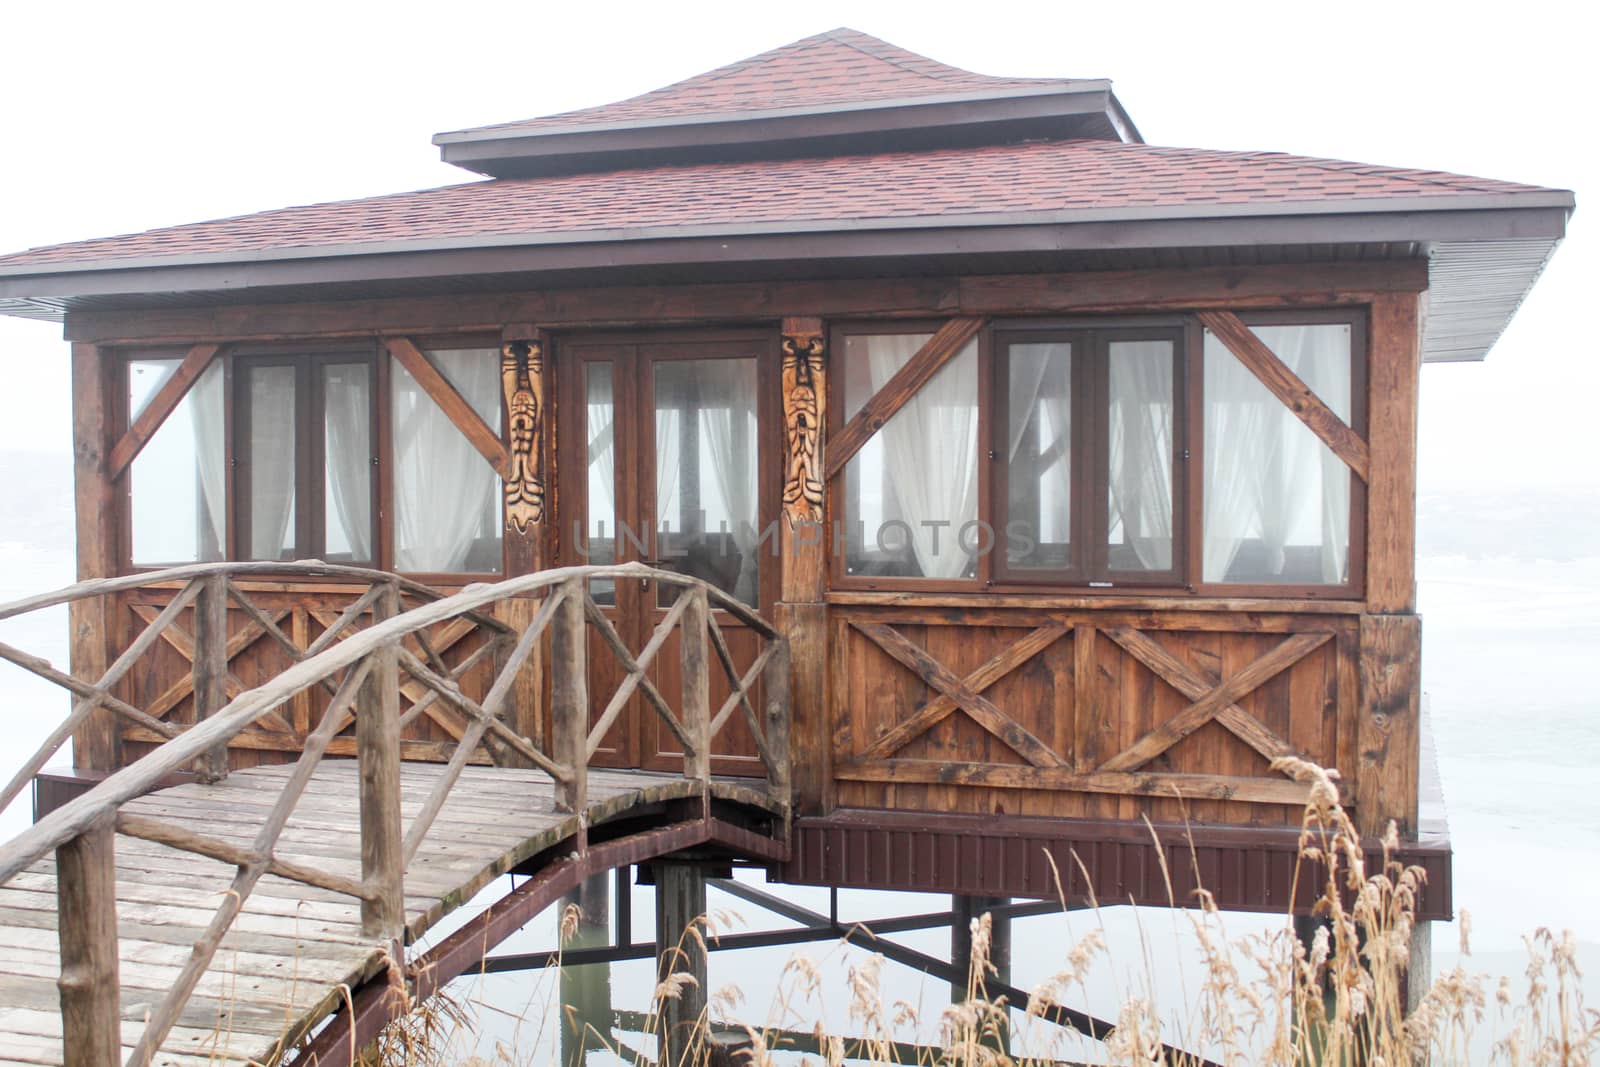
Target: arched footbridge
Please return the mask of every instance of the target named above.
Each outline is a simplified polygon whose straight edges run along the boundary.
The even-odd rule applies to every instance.
[[[77,679],[27,652],[0,643],[0,657],[73,693],[72,711],[0,793],[8,805],[84,724],[110,714],[154,741],[127,765],[0,847],[0,1063],[108,1065],[268,1063],[343,1064],[404,1006],[400,983],[414,1002],[477,964],[489,950],[591,874],[691,850],[769,862],[785,859],[789,810],[787,644],[761,616],[701,580],[636,565],[555,569],[444,595],[388,573],[311,563],[197,565],[92,582],[0,607],[0,619],[155,588],[165,600],[97,680]],[[591,765],[620,716],[643,707],[673,736],[682,772],[605,769]],[[297,640],[253,590],[272,583],[317,583],[351,592],[314,641]],[[673,591],[648,638],[633,650],[591,593],[598,585],[633,579]],[[766,777],[733,779],[712,775],[714,741],[737,720],[750,732]],[[296,736],[289,762],[229,770],[228,744],[263,729]],[[421,940],[445,915],[509,871],[529,877],[425,951]],[[176,701],[171,687],[132,684],[138,663],[160,646],[185,648],[191,667]],[[403,758],[407,727],[448,707],[455,734],[428,762]],[[283,668],[247,687],[229,662],[243,635],[280,647]],[[754,656],[735,657],[712,615],[717,608],[755,634]],[[532,693],[547,710],[532,737],[507,710]],[[663,649],[674,647],[675,685],[660,685]],[[726,696],[713,707],[713,672]],[[591,693],[595,677],[617,683]]]

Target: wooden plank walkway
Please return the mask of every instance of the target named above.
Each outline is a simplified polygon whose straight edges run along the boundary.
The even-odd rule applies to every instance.
[[[272,1061],[286,1035],[297,1036],[338,1006],[345,992],[381,971],[381,953],[373,940],[360,937],[360,905],[353,898],[267,875],[252,893],[155,1062],[179,1067]],[[405,874],[406,921],[413,941],[502,873],[576,833],[580,817],[555,811],[553,781],[541,771],[467,766]],[[115,841],[124,1056],[140,1038],[146,1017],[178,975],[234,874],[232,865],[121,835]],[[55,863],[47,858],[0,887],[0,1064],[61,1065],[62,1056]],[[215,785],[185,784],[127,802],[123,813],[150,816],[248,848],[292,769],[286,766],[239,770]],[[276,855],[359,881],[361,873],[357,770],[355,760],[323,760],[276,848]],[[586,816],[591,825],[640,805],[699,793],[700,784],[674,774],[590,769]],[[402,774],[402,815],[409,825],[444,769],[437,764],[405,763]],[[749,797],[748,790],[713,786],[713,791]]]

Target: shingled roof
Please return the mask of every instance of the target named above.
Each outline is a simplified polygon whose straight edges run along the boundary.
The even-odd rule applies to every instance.
[[[856,30],[839,27],[715,69],[629,99],[543,117],[456,131],[456,135],[496,132],[579,128],[740,112],[788,109],[808,109],[893,100],[1048,89],[1084,83],[1092,79],[1005,78],[973,73],[932,60]]]
[[[1324,210],[1336,204],[1423,208],[1455,205],[1485,194],[1539,194],[1539,187],[1449,174],[1261,152],[1231,152],[1094,141],[1070,141],[811,159],[717,163],[525,179],[490,180],[409,193],[305,206],[43,248],[0,258],[0,273],[47,265],[184,257],[225,257],[323,249],[356,252],[367,246],[522,238],[530,241],[664,236],[692,231],[731,233],[803,231],[843,224],[950,225],[1004,216],[1013,222],[1082,220],[1137,214],[1170,218],[1224,212],[1291,211],[1296,205]]]
[[[1492,344],[1561,238],[1574,200],[1569,192],[1430,171],[1288,155],[1145,146],[1102,80],[991,77],[959,70],[850,30],[833,30],[615,104],[437,137],[446,159],[495,176],[488,180],[380,197],[311,205],[44,248],[0,257],[0,313],[57,318],[74,308],[311,299],[647,280],[1017,270],[1429,257],[1431,286],[1426,355],[1435,359],[1478,358]]]

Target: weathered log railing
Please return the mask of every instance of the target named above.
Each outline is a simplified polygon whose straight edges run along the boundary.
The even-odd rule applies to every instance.
[[[234,865],[233,883],[172,988],[152,1013],[128,1064],[144,1067],[158,1051],[253,888],[268,873],[360,900],[363,933],[387,948],[391,960],[404,961],[404,874],[474,751],[491,740],[552,776],[557,809],[580,814],[587,805],[587,764],[637,691],[684,748],[684,776],[708,784],[713,740],[741,711],[762,758],[772,799],[787,807],[790,788],[786,642],[766,620],[714,587],[687,576],[632,565],[559,569],[467,588],[448,597],[385,573],[311,564],[205,564],[78,585],[0,607],[0,619],[156,582],[183,583],[175,596],[95,683],[77,679],[8,645],[0,644],[1,657],[59,685],[78,698],[70,714],[15,776],[0,799],[8,803],[89,716],[104,708],[169,739],[0,848],[0,886],[54,851],[57,867],[65,1062],[102,1067],[120,1058],[114,838],[116,832]],[[224,777],[228,741],[314,687],[331,696],[250,846],[119,809],[175,773],[194,768],[203,779]],[[360,880],[275,855],[278,840],[332,741],[353,722],[359,764]],[[196,606],[194,673],[195,722],[183,729],[114,695],[117,683],[191,602]],[[251,604],[234,579],[290,573],[370,583],[314,645],[302,650]],[[425,690],[406,714],[413,717],[434,700],[449,704],[469,722],[441,775],[409,827],[403,825],[400,793],[402,676]],[[675,601],[638,654],[631,651],[591,598],[588,583],[596,579],[643,579],[679,590]],[[230,599],[290,652],[293,663],[274,678],[227,701],[226,604]],[[508,700],[548,630],[552,730],[545,747],[504,722]],[[626,673],[591,725],[588,661],[591,625]],[[483,627],[489,638],[464,661],[449,667],[428,641],[430,627],[465,618]],[[759,634],[763,647],[741,672],[710,614],[713,604]],[[676,710],[650,679],[651,665],[676,630],[681,652],[681,695]],[[494,678],[481,702],[463,691],[461,676],[491,656]],[[538,605],[521,628],[496,619],[490,608],[512,597]],[[732,692],[714,712],[710,705],[712,653],[728,677]],[[759,713],[752,695],[759,681],[763,698]],[[403,611],[406,596],[423,602]]]

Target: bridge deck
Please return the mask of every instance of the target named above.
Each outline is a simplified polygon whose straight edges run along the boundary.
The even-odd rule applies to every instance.
[[[220,1064],[270,1060],[285,1035],[298,1035],[339,1005],[342,984],[353,988],[380,970],[381,958],[373,940],[361,937],[359,903],[350,897],[266,875],[248,900],[155,1062],[163,1065]],[[405,874],[406,919],[413,940],[496,877],[578,832],[579,817],[554,811],[553,782],[541,771],[468,766]],[[118,836],[116,858],[124,1055],[138,1039],[148,1013],[171,986],[235,872],[231,865],[138,839]],[[55,862],[44,859],[0,888],[0,1064],[62,1064]],[[263,767],[235,772],[218,785],[179,785],[132,801],[122,808],[247,847],[281,791],[290,767]],[[359,880],[361,871],[356,761],[324,760],[277,846],[276,857]],[[700,784],[665,773],[590,770],[586,816],[591,825],[649,803],[698,794]],[[406,762],[402,773],[403,819],[415,818],[441,766]],[[711,792],[749,801],[753,792],[714,781]]]

